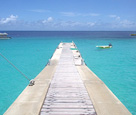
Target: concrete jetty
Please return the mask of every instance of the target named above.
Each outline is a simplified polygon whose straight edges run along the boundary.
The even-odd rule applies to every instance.
[[[27,86],[24,90],[18,97],[15,101],[8,109],[4,114],[5,115],[131,115],[131,114],[127,109],[120,101],[110,90],[90,69],[86,66],[79,51],[76,49],[76,45],[72,42],[73,43],[60,43],[49,62],[46,66],[39,74],[34,80],[35,80],[35,85],[33,86]]]

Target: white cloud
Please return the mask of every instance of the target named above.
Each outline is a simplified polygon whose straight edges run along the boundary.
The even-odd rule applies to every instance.
[[[122,27],[128,28],[135,27],[136,25],[136,23],[132,22],[128,20],[122,20],[121,22],[120,20],[120,25],[121,23]]]
[[[17,20],[18,16],[10,15],[10,17],[6,18],[4,18],[0,19],[0,24],[4,24],[15,21]]]
[[[114,29],[117,30],[115,29],[124,30],[133,30],[134,29],[135,31],[136,26],[136,22],[135,22],[128,20],[124,19],[126,20],[117,20],[113,22],[109,23],[109,27],[110,29]],[[111,25],[111,26],[110,27],[110,25]]]
[[[110,18],[113,18],[117,20],[120,20],[120,17],[116,15],[109,15]]]
[[[115,28],[113,29],[120,28],[124,29],[127,28],[125,29],[131,28],[129,29],[134,28],[136,27],[136,23],[128,20],[126,19],[122,19],[118,16],[116,15],[109,15],[110,18],[114,18],[116,20],[110,24],[113,25],[110,27]]]
[[[109,15],[109,17],[114,18],[117,16],[115,15]]]
[[[120,20],[120,17],[118,16],[117,15],[116,20]]]
[[[59,26],[63,27],[66,27],[71,29],[74,28],[84,29],[89,28],[95,27],[97,24],[96,22],[84,22],[70,21],[61,21],[58,25],[57,23],[58,28]]]
[[[48,17],[48,19],[47,20],[43,20],[42,23],[47,24],[45,23],[49,23],[53,21],[53,18],[52,17]]]
[[[62,21],[60,24],[61,26],[66,27],[71,27],[83,25],[81,23],[73,21]]]
[[[53,19],[54,18],[50,17],[46,20],[49,22],[53,21]]]
[[[87,25],[91,27],[94,26],[95,26],[96,23],[92,22],[88,22]]]

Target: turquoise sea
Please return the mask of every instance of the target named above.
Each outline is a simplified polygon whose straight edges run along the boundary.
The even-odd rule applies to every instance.
[[[53,32],[47,31],[8,31],[7,33],[13,38],[9,40],[0,40],[0,53],[2,54],[10,61],[29,78],[32,79],[36,77],[45,66],[48,61],[54,52],[56,48],[61,41],[65,42],[69,42],[74,41],[81,53],[88,67],[101,79],[129,110],[133,115],[136,115],[136,56],[136,36],[130,36],[131,33],[136,33],[136,32],[126,31],[91,31],[93,32],[85,31],[51,31]],[[4,59],[0,55],[0,115],[4,113],[7,109],[15,100],[18,96],[24,89],[28,85],[29,81],[25,78]],[[114,46],[110,49],[99,49],[95,47],[98,45],[107,45],[110,43]]]

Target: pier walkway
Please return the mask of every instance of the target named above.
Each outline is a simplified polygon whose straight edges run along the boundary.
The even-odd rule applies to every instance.
[[[7,110],[4,114],[5,115],[132,115],[128,110],[121,102],[101,80],[86,66],[82,58],[80,53],[74,43],[60,43],[49,62],[42,71],[38,74],[34,80],[35,81],[35,85],[31,86],[27,86],[14,102]]]
[[[58,65],[52,81],[50,86],[46,97],[42,107],[40,115],[62,115],[86,115],[84,114],[91,115],[96,115],[94,108],[86,89],[80,76],[75,65],[74,58],[72,51],[70,50],[71,46],[71,44],[69,43],[65,43],[63,46],[63,48]]]

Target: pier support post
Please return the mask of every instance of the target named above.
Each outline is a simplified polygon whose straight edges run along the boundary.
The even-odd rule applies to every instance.
[[[51,65],[51,59],[49,59],[48,64],[49,65]]]
[[[84,59],[81,59],[81,65],[84,65]]]

